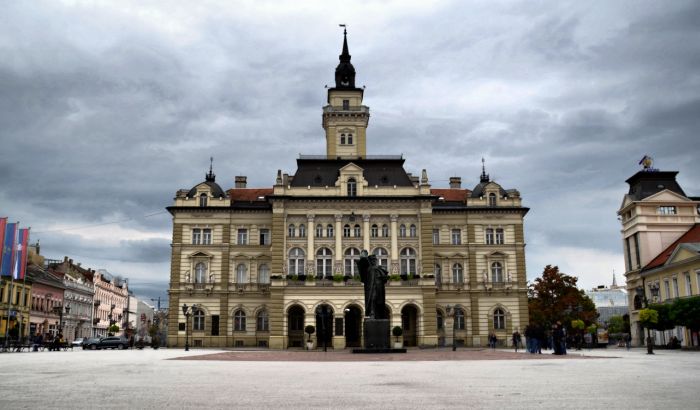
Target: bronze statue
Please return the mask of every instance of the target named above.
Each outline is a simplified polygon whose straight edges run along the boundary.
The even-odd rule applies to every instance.
[[[365,316],[374,319],[385,319],[385,284],[388,279],[388,273],[386,269],[379,264],[375,255],[369,255],[367,251],[363,250],[357,264],[360,274],[360,278],[364,285],[365,303]]]

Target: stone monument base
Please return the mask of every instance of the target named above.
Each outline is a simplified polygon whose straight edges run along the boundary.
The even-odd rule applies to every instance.
[[[353,353],[405,353],[406,349],[394,349],[390,348],[390,334],[389,336],[390,322],[388,319],[378,319],[364,318],[363,331],[364,349],[353,349]]]

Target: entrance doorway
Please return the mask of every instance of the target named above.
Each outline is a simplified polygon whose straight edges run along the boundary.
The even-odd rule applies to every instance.
[[[288,311],[288,347],[298,347],[300,348],[304,346],[304,322],[305,312],[303,308],[297,305],[294,305]]]
[[[361,347],[361,337],[362,315],[361,309],[355,305],[350,305],[345,311],[344,319],[345,323],[345,329],[346,347]]]
[[[332,347],[333,325],[333,318],[334,316],[332,308],[328,305],[324,305],[318,306],[315,312],[316,316],[316,321],[317,343],[319,348],[326,347]]]
[[[402,323],[403,331],[403,338],[404,346],[417,346],[417,308],[412,305],[407,305],[402,309],[401,314]]]

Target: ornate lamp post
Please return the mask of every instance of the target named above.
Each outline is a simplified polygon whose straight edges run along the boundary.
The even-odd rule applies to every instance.
[[[654,340],[651,335],[651,329],[647,326],[647,354],[654,354],[653,349]],[[650,290],[653,300],[656,300],[659,294],[659,286],[653,282],[650,286]],[[645,304],[647,309],[649,305],[648,300],[645,299]]]
[[[185,327],[185,351],[189,351],[189,343],[188,332],[189,318],[192,314],[192,308],[187,306],[187,304],[183,304],[182,308],[183,314],[184,314],[186,318]]]
[[[452,317],[453,319],[453,330],[452,347],[452,351],[456,351],[456,328],[457,330],[456,321],[456,308],[448,304],[447,306],[446,304],[446,312],[448,317]]]

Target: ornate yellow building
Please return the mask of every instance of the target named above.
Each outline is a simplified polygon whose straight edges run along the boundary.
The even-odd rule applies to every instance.
[[[246,177],[236,176],[235,187],[226,192],[217,184],[211,168],[203,183],[176,193],[175,203],[168,208],[173,218],[168,344],[172,346],[184,346],[186,331],[193,346],[266,346],[272,348],[303,347],[305,325],[315,325],[314,343],[336,348],[360,346],[364,305],[362,284],[356,278],[356,262],[362,248],[374,253],[391,274],[386,291],[386,307],[393,326],[402,326],[405,346],[453,344],[485,347],[489,331],[495,331],[501,340],[528,323],[523,218],[529,209],[522,206],[518,190],[505,190],[484,172],[473,190],[461,188],[461,177],[450,178],[450,189],[432,189],[425,169],[418,177],[404,171],[402,156],[367,156],[369,108],[363,104],[363,89],[355,87],[355,76],[345,36],[333,87],[328,90],[328,104],[323,108],[322,119],[327,148],[325,156],[300,156],[293,175],[278,170],[274,187],[257,189],[246,188]],[[181,306],[195,306],[188,322]]]

